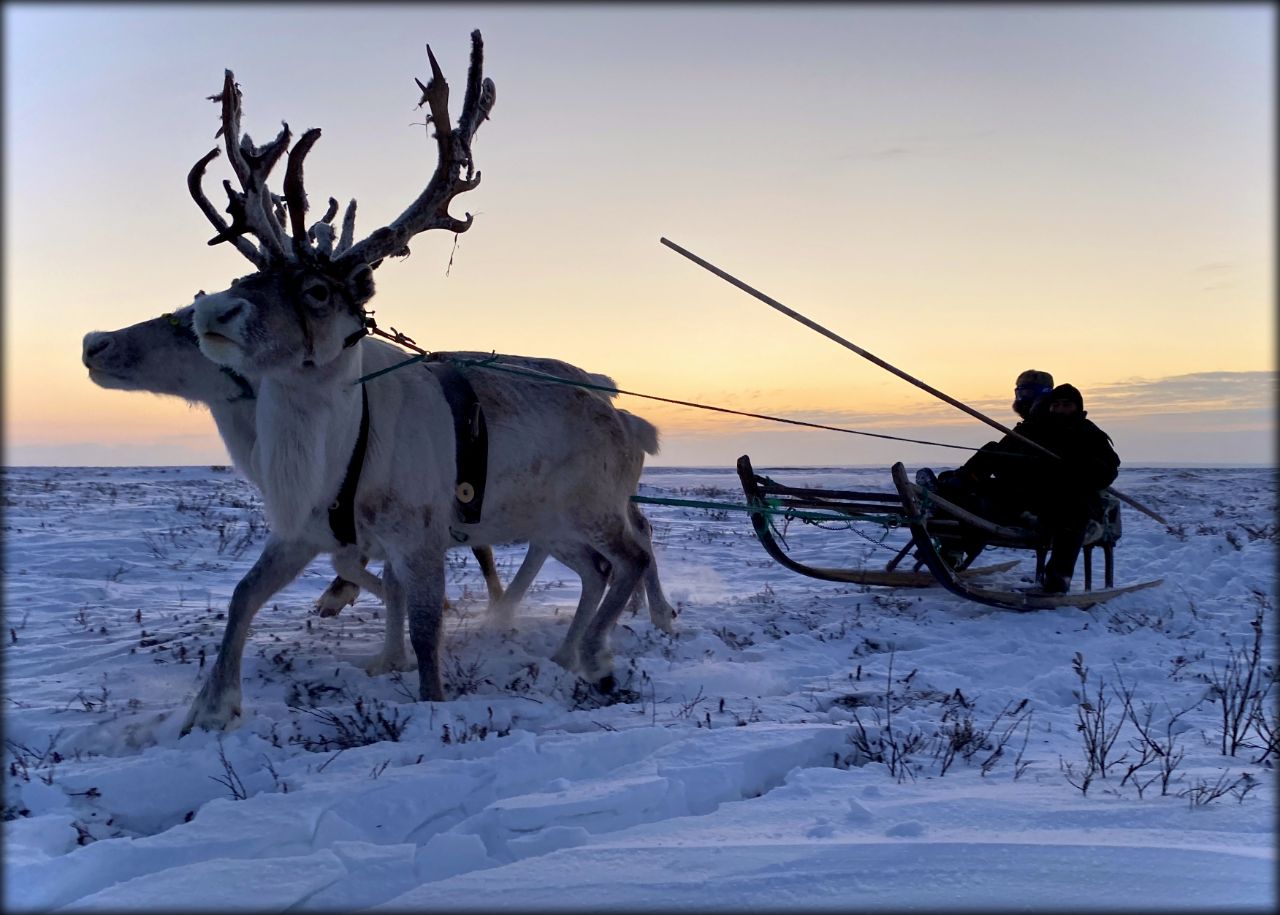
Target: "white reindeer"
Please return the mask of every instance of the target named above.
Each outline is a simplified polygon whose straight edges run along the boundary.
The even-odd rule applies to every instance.
[[[255,414],[256,386],[242,375],[203,357],[192,324],[194,305],[114,331],[86,333],[82,343],[82,359],[92,381],[102,387],[177,396],[193,404],[208,407],[236,468],[248,478],[252,469],[249,459],[256,440]],[[490,546],[473,547],[489,592],[488,623],[495,628],[510,628],[515,610],[549,554],[533,546],[504,596]],[[335,568],[343,570],[315,603],[322,617],[333,616],[357,597],[361,584],[382,601],[382,579],[363,569],[366,560],[355,546],[337,546],[332,555]],[[532,357],[501,356],[502,363],[600,387],[614,388],[611,378],[588,373],[558,360]],[[645,581],[653,623],[670,632],[674,611],[663,595],[654,563],[647,572]],[[409,667],[403,655],[403,639],[388,635],[383,652],[369,661],[365,668],[374,674]],[[369,364],[390,363],[402,357],[400,351],[381,341],[365,339],[358,345],[376,352]],[[469,360],[493,358],[493,354],[466,353],[437,353],[440,359]],[[632,505],[635,523],[649,533],[648,520]],[[391,613],[387,626],[403,628],[403,621]],[[634,446],[642,451],[647,443],[637,442]]]
[[[90,331],[82,340],[82,359],[92,381],[100,387],[175,396],[208,408],[236,469],[253,482],[250,456],[256,440],[255,411],[256,388],[247,379],[227,367],[208,361],[199,350],[198,341],[191,324],[194,307],[188,307],[111,332]],[[355,547],[338,547],[331,556],[338,575],[315,603],[322,617],[333,616],[357,598],[361,586],[383,600],[381,578],[364,570],[365,560]],[[492,609],[503,592],[490,547],[477,547],[474,552],[484,575]]]
[[[440,665],[445,550],[463,537],[471,546],[524,540],[549,552],[582,577],[582,593],[571,627],[553,659],[608,691],[614,686],[609,635],[651,559],[647,538],[638,530],[629,505],[644,463],[631,443],[646,439],[656,447],[656,429],[581,388],[482,369],[466,373],[489,427],[488,483],[482,519],[470,524],[457,520],[453,414],[441,382],[428,371],[400,370],[359,386],[358,379],[372,368],[358,342],[371,323],[363,308],[374,293],[373,268],[387,256],[406,253],[411,236],[436,227],[461,232],[471,225],[447,214],[451,198],[479,183],[471,168],[470,139],[493,104],[493,83],[481,78],[482,43],[474,31],[467,90],[459,123],[451,125],[445,80],[428,48],[433,75],[423,94],[436,130],[439,161],[427,188],[396,221],[356,244],[351,243],[354,206],[349,207],[337,245],[325,220],[307,229],[301,163],[320,132],[308,130],[289,153],[283,191],[291,232],[286,234],[265,178],[290,143],[288,127],[263,148],[240,136],[239,93],[229,70],[220,97],[227,153],[243,191],[229,190],[229,225],[202,194],[201,178],[216,149],[197,162],[187,181],[193,197],[218,230],[215,241],[229,240],[259,269],[195,303],[194,325],[204,354],[253,380],[258,387],[255,445],[249,457],[272,531],[262,556],[234,591],[219,658],[191,708],[185,726],[223,727],[240,714],[240,663],[248,622],[266,599],[296,575],[315,553],[333,496],[355,477],[354,524],[357,545],[366,553],[386,557],[383,573],[387,606],[405,610],[418,665],[420,698],[435,701],[445,698]],[[361,461],[352,460],[367,422],[367,448]]]

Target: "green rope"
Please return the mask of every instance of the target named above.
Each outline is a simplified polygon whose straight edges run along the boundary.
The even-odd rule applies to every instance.
[[[357,385],[363,384],[368,381],[389,373],[403,367],[425,360],[427,356],[423,354],[419,354],[394,365],[363,376],[354,383]]]
[[[675,499],[634,495],[630,500],[637,503],[692,508],[717,509],[743,511],[751,513],[783,516],[788,519],[793,518],[811,522],[834,521],[847,522],[857,520],[872,521],[894,525],[896,516],[852,514],[825,514],[803,510],[779,507],[776,501],[764,506],[757,506],[708,501]]]
[[[892,531],[903,525],[904,521],[898,515],[840,515],[833,519],[829,516],[819,516],[815,518],[799,511],[787,509],[779,509],[780,501],[776,499],[766,499],[772,511],[767,513],[783,515],[785,523],[780,531],[771,519],[769,523],[776,537],[786,544],[786,532],[792,520],[797,519],[823,530],[834,531],[852,531],[876,547],[896,552],[896,548],[886,546],[884,542]],[[878,523],[883,531],[878,539],[867,534],[857,526],[857,521]],[[827,526],[832,523],[838,524],[838,527]]]

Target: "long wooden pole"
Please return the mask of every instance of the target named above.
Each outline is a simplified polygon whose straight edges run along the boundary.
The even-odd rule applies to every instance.
[[[1032,446],[1047,455],[1056,459],[1061,459],[1047,448],[937,389],[887,362],[866,350],[759,291],[663,236],[661,243],[726,281],[782,313],[945,402],[991,426]],[[1113,488],[1108,487],[1107,491],[1119,499],[1169,528],[1168,522],[1155,512]]]

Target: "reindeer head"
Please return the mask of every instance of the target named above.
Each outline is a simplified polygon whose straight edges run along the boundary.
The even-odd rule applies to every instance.
[[[82,359],[91,381],[103,388],[147,392],[181,397],[189,401],[203,403],[230,402],[254,398],[255,392],[247,381],[232,370],[209,361],[200,352],[198,338],[193,328],[194,304],[173,312],[111,332],[90,331],[83,339]]]
[[[192,196],[218,232],[208,244],[230,242],[258,268],[255,273],[236,280],[228,289],[202,297],[196,304],[194,327],[205,356],[253,377],[306,370],[332,363],[374,325],[365,307],[375,292],[373,272],[387,256],[407,256],[409,239],[421,232],[438,228],[460,233],[471,227],[471,214],[459,221],[447,212],[452,198],[479,185],[480,175],[473,167],[470,142],[481,122],[487,118],[496,97],[492,80],[482,78],[482,39],[475,30],[463,112],[454,127],[448,111],[449,87],[428,45],[432,74],[419,105],[428,104],[438,149],[437,167],[423,192],[394,222],[353,243],[356,201],[350,201],[336,239],[332,223],[339,206],[332,197],[324,218],[307,228],[302,161],[321,134],[313,127],[288,151],[282,198],[271,193],[266,182],[270,171],[289,147],[290,133],[287,123],[273,141],[260,148],[246,135],[240,139],[240,94],[231,71],[226,71],[222,93],[211,98],[221,104],[224,143],[241,191],[224,181],[229,200],[229,225],[206,198],[201,187],[205,166],[220,153],[216,147],[195,164],[187,179]]]

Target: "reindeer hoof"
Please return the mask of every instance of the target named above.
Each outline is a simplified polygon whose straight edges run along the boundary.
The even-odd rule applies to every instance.
[[[676,630],[674,622],[678,614],[677,609],[669,605],[656,611],[651,611],[650,616],[651,622],[654,627],[667,634],[674,634]]]
[[[326,618],[338,615],[344,607],[353,604],[359,595],[360,588],[353,583],[339,580],[331,584],[316,602],[315,606],[318,610],[321,617]]]
[[[197,701],[190,709],[180,731],[180,736],[188,735],[195,726],[207,731],[217,731],[230,730],[240,724],[243,719],[242,709],[238,701],[232,705],[211,706]]]
[[[616,682],[614,676],[610,674],[600,679],[597,684],[597,689],[603,694],[607,695],[612,693],[616,687]]]

